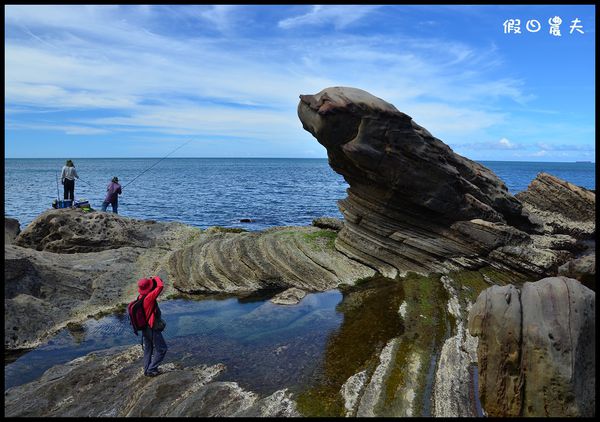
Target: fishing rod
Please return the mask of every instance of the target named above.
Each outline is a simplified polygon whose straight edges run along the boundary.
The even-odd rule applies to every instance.
[[[164,157],[159,160],[151,166],[145,170],[128,183],[122,187],[123,189],[134,181],[143,174],[149,170],[160,162],[179,149],[191,142],[193,140],[189,140],[183,144],[172,151]]]

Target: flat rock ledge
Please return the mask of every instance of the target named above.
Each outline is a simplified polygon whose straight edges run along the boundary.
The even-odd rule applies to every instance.
[[[105,351],[92,353],[64,364],[55,366],[46,371],[41,378],[27,384],[11,388],[5,392],[5,417],[141,417],[152,416],[225,417],[237,416],[284,417],[300,416],[290,393],[285,389],[276,391],[265,397],[244,389],[234,382],[222,382],[214,379],[227,369],[223,364],[193,366],[184,368],[173,363],[167,363],[161,366],[162,374],[156,377],[143,377],[142,362],[143,353],[140,345],[109,349]]]
[[[489,416],[506,417],[527,416],[574,417],[592,417],[595,412],[595,293],[576,280],[564,277],[549,277],[533,283],[527,282],[519,289],[513,286],[494,286],[482,292],[470,312],[468,326],[470,334],[478,337],[479,391],[482,406]]]

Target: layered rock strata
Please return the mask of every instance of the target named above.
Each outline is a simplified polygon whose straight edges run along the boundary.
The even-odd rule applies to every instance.
[[[327,150],[331,167],[345,178],[349,185],[347,198],[338,202],[345,224],[335,242],[338,250],[389,277],[413,271],[425,273],[475,268],[490,264],[513,271],[539,275],[554,271],[569,255],[546,248],[540,251],[530,235],[543,233],[543,221],[531,217],[520,201],[509,193],[504,183],[490,170],[453,152],[449,147],[392,105],[362,90],[345,87],[326,88],[315,95],[301,95],[297,113],[303,125]],[[517,257],[523,252],[535,261],[534,265]],[[490,253],[507,246],[496,255]]]
[[[540,173],[530,184],[527,190],[516,195],[528,212],[543,222],[545,232],[553,234],[566,234],[581,238],[589,238],[595,235],[595,192],[573,184],[546,173]]]
[[[595,411],[595,293],[575,280],[564,277],[551,277],[532,283],[524,283],[520,290],[511,285],[500,287],[494,286],[482,292],[470,312],[468,327],[471,334],[478,337],[478,361],[480,374],[479,391],[482,405],[489,416],[545,416],[558,417],[593,416]]]
[[[374,270],[350,259],[334,248],[335,231],[309,227],[276,228],[262,232],[249,232],[214,227],[203,231],[183,224],[136,220],[108,213],[86,213],[76,209],[61,209],[44,212],[14,239],[14,244],[5,244],[5,349],[32,348],[67,324],[127,303],[135,297],[137,279],[153,274],[159,274],[167,284],[163,298],[175,293],[219,293],[246,294],[259,290],[297,287],[306,291],[322,291],[374,275]]]
[[[215,233],[209,236],[200,236],[199,239],[174,252],[170,257],[168,270],[175,281],[175,286],[178,290],[189,293],[210,292],[247,292],[263,289],[285,288],[294,287],[310,291],[324,291],[335,287],[342,283],[353,284],[356,280],[374,275],[374,270],[348,258],[333,247],[336,232],[315,227],[278,227],[259,232],[228,233],[228,232]]]

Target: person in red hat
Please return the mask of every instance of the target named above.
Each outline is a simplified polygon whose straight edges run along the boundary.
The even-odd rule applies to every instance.
[[[138,281],[138,291],[140,295],[145,296],[143,302],[143,306],[146,317],[148,321],[148,325],[143,331],[144,367],[144,375],[149,376],[155,376],[159,374],[158,367],[164,358],[167,351],[167,346],[162,334],[162,329],[158,329],[160,318],[160,310],[156,300],[158,296],[162,291],[164,287],[163,281],[159,277],[155,276],[150,278],[143,278]]]

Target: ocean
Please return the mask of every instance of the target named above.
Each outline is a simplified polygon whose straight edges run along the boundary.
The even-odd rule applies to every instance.
[[[161,161],[155,158],[116,158],[78,159],[72,158],[80,178],[75,185],[75,199],[88,199],[94,209],[100,210],[107,186],[112,177],[117,176],[124,189],[119,201],[119,214],[127,217],[163,221],[177,221],[201,228],[212,226],[241,227],[251,230],[261,230],[272,226],[309,225],[314,218],[324,216],[341,217],[336,201],[346,196],[347,182],[329,167],[327,159],[191,158],[168,158]],[[5,216],[18,219],[22,229],[41,213],[49,208],[58,195],[62,200],[63,188],[58,179],[65,159],[5,159]],[[505,183],[512,195],[524,190],[539,172],[546,172],[580,186],[595,190],[595,163],[481,161],[483,165],[494,171]],[[251,219],[252,223],[241,223],[241,219]]]

